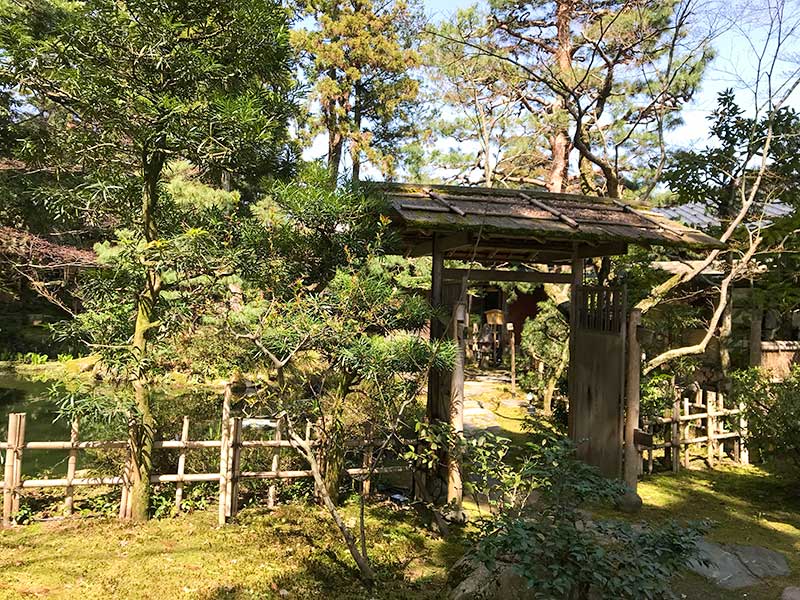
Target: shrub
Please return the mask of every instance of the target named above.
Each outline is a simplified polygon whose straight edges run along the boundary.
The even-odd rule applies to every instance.
[[[739,402],[744,403],[745,415],[747,422],[746,443],[751,450],[755,450],[764,458],[770,457],[789,458],[800,466],[800,367],[794,367],[789,376],[782,381],[771,381],[763,370],[754,368],[732,372],[732,395]]]
[[[509,459],[509,441],[484,432],[466,443],[464,453],[473,485],[479,488],[492,507],[494,514],[479,521],[479,532],[472,554],[492,571],[499,560],[510,564],[524,578],[535,597],[578,600],[594,597],[632,600],[670,598],[670,578],[696,555],[696,546],[706,525],[698,523],[687,528],[671,523],[657,528],[608,519],[595,519],[580,507],[612,502],[627,490],[621,482],[604,478],[599,471],[576,459],[574,445],[555,431],[531,424],[533,442],[528,443],[516,461]]]

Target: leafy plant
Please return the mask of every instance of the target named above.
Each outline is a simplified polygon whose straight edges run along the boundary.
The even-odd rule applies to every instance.
[[[766,371],[756,368],[732,372],[732,395],[736,401],[744,403],[747,423],[746,442],[751,450],[757,450],[763,457],[788,458],[800,467],[800,367],[795,366],[787,377],[781,381],[772,381]]]
[[[626,489],[621,482],[605,478],[594,468],[576,459],[574,445],[552,429],[530,423],[533,439],[516,459],[510,457],[508,440],[484,433],[466,441],[464,454],[474,492],[489,501],[493,513],[480,519],[472,556],[492,570],[501,562],[521,575],[536,597],[558,599],[584,600],[590,597],[617,599],[670,598],[670,577],[695,556],[697,543],[706,524],[694,524],[684,529],[673,522],[658,528],[593,517],[581,507],[614,502]]]

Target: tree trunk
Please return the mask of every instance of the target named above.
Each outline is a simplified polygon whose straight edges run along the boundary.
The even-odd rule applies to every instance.
[[[350,140],[350,148],[352,167],[352,180],[356,185],[360,180],[361,154],[360,140],[362,113],[361,115],[361,101],[362,89],[360,83],[356,82],[354,88],[354,99],[353,122],[355,135],[359,141]]]
[[[562,192],[568,173],[568,167],[570,148],[568,132],[565,123],[565,103],[563,98],[558,97],[554,102],[551,108],[551,114],[554,130],[550,140],[552,159],[547,179],[547,187],[550,192]],[[574,0],[558,0],[556,8],[556,14],[557,44],[555,52],[555,61],[560,78],[566,82],[572,80],[572,36],[571,27],[574,8]]]
[[[323,504],[328,510],[341,533],[350,553],[359,569],[363,581],[369,585],[376,579],[374,572],[366,556],[359,552],[355,538],[339,513],[334,502],[327,492],[327,487],[324,481],[320,467],[315,458],[314,452],[308,443],[297,434],[290,423],[288,423],[288,433],[295,448],[300,450],[308,462],[313,475],[319,496]]]
[[[161,276],[155,269],[148,269],[144,289],[140,292],[137,303],[137,312],[132,347],[136,365],[133,383],[137,414],[133,420],[134,426],[129,436],[130,452],[133,462],[131,473],[131,488],[129,493],[130,511],[131,518],[136,521],[147,520],[150,495],[150,477],[152,469],[152,452],[154,439],[155,423],[151,410],[149,374],[147,368],[148,338],[152,329],[158,327],[159,323],[155,319],[156,309],[161,287]],[[158,199],[158,186],[164,163],[164,157],[159,151],[152,156],[145,155],[143,162],[144,180],[142,210],[142,224],[145,241],[151,242],[157,239],[157,231],[154,218]]]

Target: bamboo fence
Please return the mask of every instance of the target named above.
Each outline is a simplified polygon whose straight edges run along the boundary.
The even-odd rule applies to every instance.
[[[185,482],[219,482],[219,524],[223,524],[238,512],[239,482],[244,479],[263,480],[277,480],[312,477],[312,470],[281,470],[281,449],[294,447],[288,439],[286,418],[284,414],[273,418],[254,418],[232,417],[230,413],[230,395],[226,393],[226,400],[223,406],[221,435],[219,440],[189,440],[189,417],[183,417],[180,439],[154,441],[154,449],[178,449],[177,473],[151,474],[150,483],[176,483],[176,490],[174,504],[176,512],[180,512]],[[72,514],[74,509],[74,488],[79,487],[106,486],[121,486],[119,518],[129,518],[131,508],[129,500],[131,458],[129,441],[80,441],[78,421],[72,422],[69,441],[25,441],[26,413],[10,413],[8,419],[8,434],[6,442],[0,442],[0,451],[5,451],[4,477],[0,485],[3,491],[2,527],[10,526],[13,515],[19,511],[20,498],[24,489],[65,488],[65,514]],[[76,475],[78,452],[86,449],[129,449],[122,475],[114,476],[80,477]],[[24,452],[37,450],[60,450],[68,452],[66,478],[38,479],[25,479],[22,475],[22,464]],[[347,475],[361,479],[363,492],[369,493],[371,475],[409,471],[406,465],[375,467],[373,463],[373,453],[378,441],[371,439],[367,438],[347,445],[363,448],[362,467],[345,469]],[[209,473],[187,473],[187,450],[218,448],[220,452],[220,471]],[[242,469],[242,451],[256,448],[273,448],[270,471],[247,471]],[[272,439],[243,440],[243,430],[248,428],[271,430]],[[273,508],[278,498],[274,482],[268,490],[267,505]],[[305,429],[305,441],[314,447],[314,427],[308,422]]]
[[[655,450],[664,450],[664,460],[677,473],[681,467],[688,468],[692,457],[704,459],[710,467],[724,459],[729,448],[732,460],[742,464],[749,464],[749,453],[742,439],[746,436],[747,426],[742,406],[725,408],[726,397],[720,390],[694,386],[694,389],[683,394],[676,391],[672,407],[668,414],[644,423],[645,430],[652,436],[655,443],[641,449],[646,458],[648,474],[653,472]],[[736,422],[735,428],[727,428],[732,419]],[[692,447],[699,447],[701,452],[692,452]],[[655,442],[659,437],[663,441]]]

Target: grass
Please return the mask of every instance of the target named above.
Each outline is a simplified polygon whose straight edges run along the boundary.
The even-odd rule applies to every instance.
[[[285,505],[271,512],[253,508],[244,510],[234,524],[221,529],[215,526],[216,511],[200,511],[171,519],[154,520],[143,524],[125,524],[112,519],[75,519],[38,523],[0,533],[0,598],[247,598],[406,599],[413,600],[436,599],[445,597],[447,570],[463,553],[467,544],[461,536],[445,542],[431,533],[415,512],[379,502],[367,507],[368,546],[380,580],[372,590],[363,587],[328,514],[316,506],[303,504]],[[682,521],[711,519],[716,523],[708,536],[717,542],[759,545],[782,552],[790,562],[792,576],[769,580],[758,586],[734,592],[721,590],[693,573],[677,577],[673,589],[689,600],[720,600],[724,599],[775,600],[787,586],[800,584],[800,497],[795,479],[782,472],[753,467],[721,467],[714,470],[686,470],[677,475],[666,473],[646,477],[639,487],[645,507],[634,519],[655,522],[671,519]],[[358,507],[351,503],[344,506],[344,517],[354,526]],[[611,512],[603,515],[619,518],[619,513]]]
[[[318,507],[299,504],[283,506],[272,512],[250,509],[243,511],[235,523],[224,528],[215,527],[216,513],[207,510],[172,519],[154,520],[144,524],[125,524],[114,520],[98,519],[39,523],[0,533],[0,598],[193,598],[210,599],[233,598],[310,598],[345,599],[374,598],[423,600],[444,596],[447,569],[465,550],[460,540],[442,541],[426,530],[413,513],[384,504],[369,506],[367,523],[369,548],[380,582],[372,590],[362,587],[331,519]],[[345,517],[354,523],[358,507],[352,505],[344,507]]]

